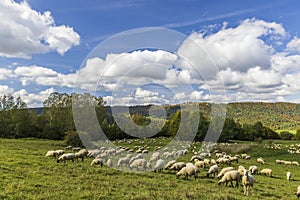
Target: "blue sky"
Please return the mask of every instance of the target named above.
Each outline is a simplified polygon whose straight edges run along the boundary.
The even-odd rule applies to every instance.
[[[209,95],[212,90],[222,96],[224,91],[228,95],[222,99],[226,102],[237,101],[282,101],[299,102],[299,92],[300,46],[299,33],[300,2],[295,0],[279,1],[207,1],[185,0],[150,1],[136,0],[98,1],[75,0],[71,1],[59,0],[38,0],[16,1],[5,0],[0,3],[0,14],[4,20],[0,24],[0,71],[0,94],[10,93],[16,96],[20,95],[30,107],[40,106],[42,101],[52,92],[72,92],[74,87],[71,83],[84,68],[88,69],[87,61],[96,58],[86,57],[97,45],[115,34],[132,29],[146,27],[158,27],[170,29],[183,34],[202,45],[220,70],[209,77],[196,77],[190,67],[183,64],[180,57],[174,58],[166,52],[147,51],[133,54],[143,60],[142,65],[153,64],[153,60],[145,59],[151,56],[165,65],[176,66],[174,70],[162,70],[164,74],[152,76],[140,72],[138,77],[130,76],[137,84],[124,79],[123,88],[139,88],[138,92],[145,96],[143,103],[157,102],[166,103],[172,102],[169,97],[165,97],[156,87],[143,88],[143,84],[149,84],[149,79],[164,86],[182,88],[174,91],[174,97],[183,101],[208,101],[213,99]],[[97,80],[101,86],[97,92],[109,101],[115,91],[122,95],[122,90],[117,87],[117,74],[114,70],[113,75],[115,79],[104,79],[103,84]],[[161,76],[166,75],[171,79],[189,78],[189,83],[193,90],[189,95],[181,85],[175,86]],[[195,50],[189,44],[180,46],[178,52],[173,52],[174,56],[180,51],[202,70],[200,61],[195,59],[191,54]],[[137,58],[129,53],[122,57],[129,63]],[[222,55],[234,48],[241,50],[221,59]],[[125,104],[129,102],[128,97],[123,96],[118,103]],[[246,56],[247,48],[253,48],[253,54]],[[143,83],[139,79],[149,76],[147,82]],[[209,48],[215,45],[223,45],[219,49]],[[232,36],[231,29],[240,36]],[[125,64],[120,60],[119,70]],[[87,86],[80,86],[81,89],[90,90]],[[247,43],[249,37],[254,45]],[[97,63],[97,67],[108,67]],[[93,70],[82,76],[87,77]],[[101,62],[110,59],[103,57]],[[261,80],[254,80],[253,77],[259,77]],[[244,32],[247,37],[240,37]],[[234,46],[229,45],[244,41]],[[233,64],[240,63],[239,67]],[[82,85],[87,85],[83,80]],[[126,70],[130,71],[130,65]]]

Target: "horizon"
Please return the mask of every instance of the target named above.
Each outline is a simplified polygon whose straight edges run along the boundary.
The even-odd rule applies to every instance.
[[[4,0],[0,2],[2,22],[0,28],[0,95],[10,94],[16,97],[20,96],[29,107],[42,107],[42,102],[54,92],[71,94],[73,92],[89,92],[102,97],[109,105],[152,104],[182,104],[188,102],[284,102],[300,104],[300,43],[299,28],[297,20],[300,16],[300,11],[296,9],[300,2],[294,0],[284,1],[259,1],[243,2],[235,1],[214,3],[210,1],[182,1],[150,2],[138,0],[85,2],[79,1],[70,5],[68,1],[47,0],[42,2],[35,0]],[[184,6],[188,11],[182,9]]]

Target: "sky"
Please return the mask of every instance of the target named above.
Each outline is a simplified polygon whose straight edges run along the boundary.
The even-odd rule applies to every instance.
[[[108,105],[165,104],[192,102],[240,102],[251,101],[300,103],[300,37],[299,32],[300,2],[296,0],[278,1],[255,0],[251,1],[223,1],[169,0],[163,1],[153,0],[97,0],[93,1],[79,0],[0,0],[0,95],[10,94],[16,97],[20,96],[30,107],[40,107],[45,99],[53,92],[65,93],[86,92],[102,96]]]

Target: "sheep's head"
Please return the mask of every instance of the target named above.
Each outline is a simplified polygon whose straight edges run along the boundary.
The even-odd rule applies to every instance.
[[[218,183],[218,185],[222,185],[224,183],[220,180]]]
[[[176,177],[177,179],[181,176],[180,175],[179,173],[176,173]]]

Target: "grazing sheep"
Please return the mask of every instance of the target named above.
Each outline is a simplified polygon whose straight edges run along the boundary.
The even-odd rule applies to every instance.
[[[209,167],[210,165],[210,160],[209,159],[205,159],[203,160],[205,164],[205,167]]]
[[[74,151],[78,151],[82,148],[78,147],[75,147],[71,150]]]
[[[129,166],[129,162],[131,158],[126,156],[127,157],[121,158],[119,159],[117,165],[118,167],[122,167],[123,165],[124,163],[125,165],[126,166],[128,167]]]
[[[60,156],[57,160],[57,164],[58,163],[62,161],[65,163],[66,160],[72,160],[73,164],[74,162],[75,154],[73,153],[66,153],[68,154],[64,154]]]
[[[172,165],[169,169],[169,170],[173,170],[178,171],[180,170],[184,167],[186,167],[186,163],[182,162],[176,162],[176,163]]]
[[[210,163],[213,165],[216,165],[217,164],[215,159],[211,159]]]
[[[260,158],[257,158],[257,162],[261,164],[265,164],[264,158],[263,160],[260,156]]]
[[[99,149],[92,149],[94,150],[90,150],[87,155],[87,156],[91,158],[92,157],[96,158],[101,152],[101,150]]]
[[[142,159],[143,157],[144,156],[140,153],[138,154],[134,157],[131,158],[129,162],[129,164],[130,164],[136,160],[137,159]]]
[[[165,164],[164,160],[160,159],[158,161],[157,159],[156,165],[154,167],[153,171],[158,172],[158,171],[162,171]]]
[[[292,161],[291,165],[299,166],[299,163],[296,161]]]
[[[273,174],[272,175],[272,170],[267,168],[263,169],[258,173],[260,174],[269,175],[271,178]]]
[[[234,187],[232,181],[236,181],[236,187],[239,187],[240,175],[240,174],[237,170],[234,170],[226,172],[222,178],[218,183],[220,185],[225,183],[227,187],[228,182],[230,182],[232,186],[233,187]]]
[[[46,157],[52,157],[56,158],[57,154],[57,152],[52,150],[49,151],[48,150],[45,156]]]
[[[94,158],[90,165],[92,166],[95,165],[100,165],[102,168],[103,164],[103,160],[99,158],[95,158],[95,160]]]
[[[80,150],[80,151],[75,153],[75,157],[76,159],[81,158],[82,160],[83,161],[84,161],[84,157],[88,154],[88,151],[85,149],[84,149]]]
[[[275,160],[276,164],[283,164],[284,163],[283,160],[276,160],[276,162]]]
[[[192,156],[192,159],[191,157],[190,162],[196,162],[202,160],[204,160],[199,156]]]
[[[234,156],[232,157],[231,157],[228,159],[232,162],[234,162],[234,160],[237,164],[238,162],[238,157]]]
[[[249,167],[249,171],[252,175],[257,174],[258,174],[258,167],[254,165]]]
[[[61,155],[64,154],[64,150],[56,150],[57,155]]]
[[[246,160],[250,160],[251,156],[249,155],[248,154],[245,158]]]
[[[140,168],[146,170],[147,166],[147,161],[144,159],[140,158],[135,160],[130,164],[130,169],[136,168],[138,170]]]
[[[193,175],[195,179],[195,181],[198,177],[199,169],[197,167],[193,166],[188,166],[190,167],[183,167],[180,171],[176,173],[176,178],[178,179],[182,174],[185,178],[186,181],[188,178],[188,176],[192,176]]]
[[[300,184],[297,189],[297,192],[295,194],[299,199],[300,195]]]
[[[205,168],[206,167],[206,163],[203,161],[197,161],[195,164],[196,167],[201,168]]]
[[[207,177],[210,177],[210,175],[213,175],[214,178],[218,173],[218,167],[215,163],[215,165],[211,166],[208,172],[207,173]]]
[[[244,176],[242,178],[242,183],[244,187],[244,195],[248,195],[248,193],[250,188],[253,187],[254,182],[255,180],[253,176],[249,174],[248,170],[244,170]]]
[[[226,167],[225,169],[224,167],[218,175],[217,178],[220,179],[221,179],[226,172],[234,170],[234,168],[232,167]]]
[[[70,145],[65,148],[68,150],[72,149],[72,145],[71,147]]]
[[[242,179],[242,176],[244,176],[244,171],[246,170],[244,166],[239,166],[238,169],[239,173],[240,173]]]
[[[172,167],[172,165],[176,163],[176,160],[172,160],[170,161],[165,165],[165,169],[167,170],[171,169],[169,168]]]
[[[287,180],[290,181],[291,179],[291,172],[289,170],[286,175],[287,176]]]
[[[113,167],[113,163],[111,159],[108,159],[107,162],[107,166],[112,167]]]

